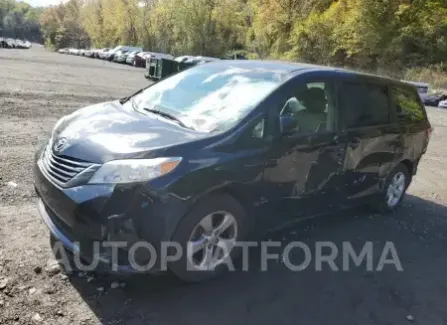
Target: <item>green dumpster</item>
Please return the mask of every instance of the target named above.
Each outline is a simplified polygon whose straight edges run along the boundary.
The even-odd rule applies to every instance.
[[[148,58],[146,65],[146,71],[145,78],[152,80],[159,80],[166,77],[171,75],[179,71],[179,67],[178,62],[170,59],[162,58]]]

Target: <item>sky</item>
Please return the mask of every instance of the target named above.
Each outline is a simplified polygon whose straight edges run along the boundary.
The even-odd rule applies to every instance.
[[[28,3],[33,6],[45,6],[59,4],[60,2],[64,2],[67,0],[23,0],[23,1]]]

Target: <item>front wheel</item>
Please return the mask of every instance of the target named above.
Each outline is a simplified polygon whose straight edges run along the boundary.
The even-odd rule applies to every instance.
[[[179,243],[183,249],[182,257],[177,261],[168,266],[173,273],[182,280],[189,282],[200,282],[213,278],[227,270],[228,263],[234,263],[234,259],[238,257],[240,250],[235,247],[237,242],[245,239],[247,231],[246,226],[246,215],[244,209],[233,197],[226,195],[213,195],[201,200],[180,222],[172,238],[173,242]]]
[[[377,202],[375,202],[374,207],[382,213],[386,213],[395,211],[400,205],[406,193],[406,191],[411,182],[411,176],[406,166],[400,163],[389,175],[386,181],[384,188],[379,197]]]

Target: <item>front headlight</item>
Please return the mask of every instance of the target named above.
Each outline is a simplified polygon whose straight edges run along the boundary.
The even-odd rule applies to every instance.
[[[168,158],[140,159],[117,160],[108,162],[101,166],[95,173],[89,181],[89,184],[111,184],[130,183],[146,181],[159,177],[168,173],[175,169],[181,161],[182,157],[172,157]]]

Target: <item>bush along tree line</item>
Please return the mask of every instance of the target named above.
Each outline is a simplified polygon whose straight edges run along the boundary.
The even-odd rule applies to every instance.
[[[39,18],[44,9],[42,8],[35,8],[26,3],[13,0],[0,0],[0,37],[19,39],[25,39],[31,41],[38,42],[42,41],[41,36]]]

